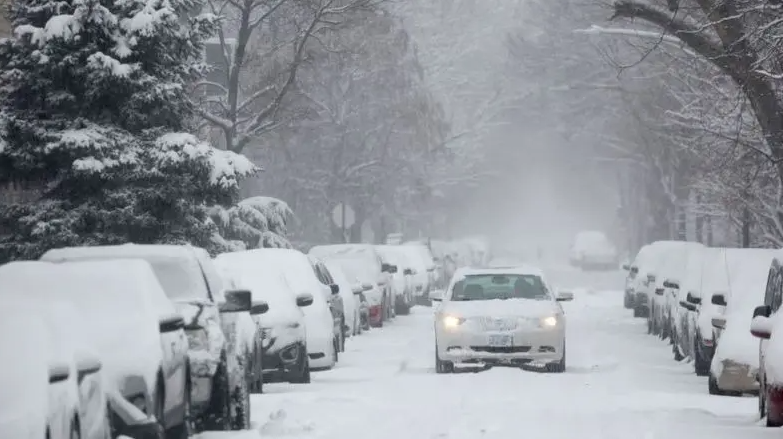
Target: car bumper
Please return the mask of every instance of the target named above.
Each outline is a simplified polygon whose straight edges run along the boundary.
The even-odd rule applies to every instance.
[[[264,382],[276,382],[287,381],[287,376],[291,373],[297,373],[299,370],[299,357],[304,354],[301,343],[297,342],[282,347],[266,350],[263,354],[262,359]]]
[[[759,390],[759,384],[756,378],[758,372],[757,368],[730,360],[723,360],[723,367],[721,373],[716,377],[718,386],[721,390],[737,392],[753,392]]]
[[[552,329],[544,329],[536,331],[518,331],[498,333],[465,330],[453,331],[443,330],[439,332],[437,339],[438,355],[441,360],[457,363],[500,363],[520,365],[531,363],[548,363],[559,361],[563,356],[565,341],[564,328],[557,327]],[[510,346],[495,346],[491,339],[497,335],[509,335],[513,338]]]

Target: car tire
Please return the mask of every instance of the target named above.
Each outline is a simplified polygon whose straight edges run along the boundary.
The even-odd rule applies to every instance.
[[[232,427],[231,412],[231,393],[228,366],[225,352],[223,351],[218,367],[212,380],[212,391],[209,406],[204,414],[202,415],[199,430],[226,431],[231,431]]]
[[[291,375],[288,382],[295,384],[308,384],[311,382],[311,378],[309,362],[309,358],[307,352],[306,346],[303,345],[301,348],[300,360],[299,367],[296,373]]]
[[[436,374],[449,374],[454,372],[454,366],[453,362],[441,360],[438,354],[438,348],[436,344],[435,349],[435,358]]]
[[[191,399],[191,382],[188,377],[183,392],[184,396],[183,405],[184,405],[183,412],[183,419],[181,424],[173,428],[171,434],[166,436],[175,439],[188,439],[197,432],[192,418]]]
[[[244,379],[239,380],[239,382],[233,384],[233,388],[231,392],[230,408],[231,414],[231,430],[236,431],[251,429],[251,415],[250,400],[249,381],[252,375],[246,371],[243,375]],[[245,368],[250,364],[246,363]]]
[[[253,361],[247,363],[251,366],[248,370],[248,379],[251,384],[250,385],[249,390],[251,394],[262,394],[264,381],[263,376],[263,367],[261,358],[261,355],[256,352],[251,357]]]
[[[708,376],[708,391],[710,395],[717,395],[722,396],[726,395],[726,392],[725,392],[718,387],[717,380],[711,373]]]
[[[643,310],[641,307],[634,307],[633,312],[633,317],[638,318],[646,317],[645,316]]]
[[[80,425],[77,418],[73,418],[75,419],[71,422],[71,425],[69,435],[69,439],[81,439],[81,436]]]
[[[624,308],[628,309],[632,309],[633,307],[633,302],[630,296],[626,293],[624,295]]]
[[[710,362],[706,360],[700,352],[697,346],[694,346],[694,371],[696,375],[702,377],[709,376]],[[694,343],[700,343],[699,339]]]
[[[546,366],[546,371],[550,373],[564,373],[566,369],[566,350],[564,342],[563,350],[563,354],[561,358],[558,362],[552,363],[548,363]]]
[[[339,337],[335,337],[332,344],[333,356],[333,363],[332,367],[338,363],[339,359],[339,354],[340,350],[339,348],[340,344]]]

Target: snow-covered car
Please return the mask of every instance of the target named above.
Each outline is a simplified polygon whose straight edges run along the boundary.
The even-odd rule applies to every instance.
[[[339,287],[339,293],[342,298],[345,323],[347,327],[347,333],[349,336],[358,335],[362,332],[360,313],[360,301],[359,294],[364,291],[358,281],[351,282],[341,266],[333,261],[324,261],[324,265],[328,270],[335,282]]]
[[[708,386],[710,394],[739,394],[758,391],[757,375],[759,366],[759,342],[749,333],[754,310],[765,298],[767,276],[773,259],[777,251],[769,249],[725,249],[726,268],[730,284],[728,293],[725,298],[726,305],[723,317],[713,318],[713,324],[722,330],[711,364]],[[713,295],[714,302],[721,297]]]
[[[308,296],[312,297],[312,303],[303,309],[306,325],[307,352],[309,359],[309,367],[313,369],[327,369],[333,367],[338,360],[339,352],[339,341],[334,332],[334,322],[324,290],[324,285],[318,280],[308,257],[298,250],[279,248],[265,248],[246,251],[254,254],[254,259],[260,265],[266,266],[277,271],[283,275],[292,289],[296,298]]]
[[[429,248],[424,243],[415,241],[404,243],[401,247],[407,247],[412,249],[409,257],[415,257],[422,268],[413,276],[420,278],[420,284],[422,284],[423,290],[420,295],[425,301],[429,301],[428,296],[436,281],[436,265]],[[488,262],[488,260],[483,263]]]
[[[434,292],[432,300],[442,302],[435,312],[435,360],[437,373],[449,373],[454,371],[455,365],[472,364],[486,365],[534,366],[552,372],[565,372],[566,362],[565,316],[562,307],[558,302],[572,300],[573,296],[571,292],[554,293],[539,268],[522,266],[511,268],[467,268],[458,270],[445,293]]]
[[[335,280],[323,261],[313,256],[308,256],[316,276],[321,284],[323,294],[329,305],[333,320],[333,331],[336,338],[337,338],[338,352],[345,352],[345,339],[348,337],[347,332],[349,328],[346,323],[345,312],[345,306],[342,295],[340,295],[340,286]]]
[[[751,334],[760,340],[758,348],[759,365],[758,378],[759,385],[758,402],[760,418],[766,418],[767,427],[783,427],[783,326],[781,322],[783,315],[780,310],[783,299],[783,253],[778,251],[770,264],[767,275],[765,292],[763,301],[753,310],[750,328]]]
[[[189,364],[186,339],[183,330],[184,321],[165,296],[149,264],[138,260],[117,260],[84,262],[52,263],[33,261],[11,262],[0,267],[0,284],[24,289],[27,296],[43,301],[58,300],[65,301],[78,311],[81,324],[91,329],[80,335],[88,338],[81,349],[93,349],[101,363],[107,386],[119,390],[120,394],[143,412],[154,416],[171,437],[183,437],[191,431],[188,417],[190,398],[187,389]],[[98,368],[92,360],[92,369]]]
[[[367,244],[338,244],[334,245],[313,246],[308,253],[323,260],[330,260],[341,259],[341,263],[354,265],[361,274],[362,283],[368,283],[375,285],[373,289],[365,291],[364,294],[368,302],[370,324],[377,327],[382,326],[383,322],[392,318],[394,309],[393,304],[393,294],[391,286],[391,276],[398,271],[396,266],[383,263],[382,259],[373,245]]]
[[[70,439],[74,437],[89,439],[106,439],[111,437],[110,417],[103,380],[100,373],[101,363],[96,353],[87,346],[78,311],[68,304],[61,301],[32,299],[24,296],[31,291],[27,285],[12,285],[2,284],[2,312],[0,316],[4,338],[16,339],[23,342],[41,344],[21,347],[19,351],[9,352],[3,348],[3,358],[15,360],[7,363],[15,363],[22,351],[42,349],[45,354],[21,365],[35,371],[37,367],[48,367],[48,396],[33,407],[24,406],[30,399],[17,393],[29,390],[34,394],[47,377],[32,372],[40,377],[40,383],[29,383],[23,378],[20,382],[30,385],[30,389],[16,389],[16,383],[7,383],[9,388],[1,387],[4,395],[20,399],[23,411],[32,409],[43,412],[46,418],[45,424],[46,434],[37,437],[48,437],[52,439]],[[26,415],[19,418],[5,416],[19,409],[2,406],[4,421],[0,421],[0,431],[3,437],[31,437],[18,430],[12,432],[4,429],[23,427],[17,422],[28,420]],[[40,328],[24,331],[30,324],[15,325],[17,316],[32,320],[37,324],[41,324]],[[37,429],[44,425],[26,425],[24,428]],[[2,370],[0,375],[5,375],[6,371]]]
[[[365,293],[375,294],[378,290],[377,285],[369,281],[363,281],[366,271],[362,264],[350,259],[345,259],[335,258],[337,259],[327,260],[326,263],[336,265],[341,269],[352,286],[352,292],[357,299],[356,304],[358,307],[359,322],[362,330],[369,330],[371,326],[370,321],[370,303]]]
[[[236,287],[249,289],[255,301],[263,301],[268,304],[268,311],[261,316],[253,316],[255,322],[261,330],[263,345],[263,376],[265,382],[285,382],[305,384],[310,382],[310,364],[306,334],[307,328],[303,309],[313,304],[313,295],[309,292],[296,295],[294,289],[276,265],[266,264],[266,258],[258,252],[250,250],[220,254],[215,259],[216,265],[225,276],[234,280]]]
[[[698,326],[698,319],[697,306],[690,303],[694,297],[699,297],[703,279],[703,272],[709,255],[718,250],[709,247],[705,247],[697,251],[691,251],[684,276],[676,289],[672,290],[673,295],[672,300],[677,301],[674,305],[677,309],[671,311],[672,321],[669,325],[673,328],[672,347],[675,361],[679,361],[686,357],[693,359],[696,355],[696,349],[695,344],[697,339],[696,334]]]
[[[569,257],[571,264],[584,270],[614,270],[618,268],[619,262],[617,249],[604,232],[598,231],[583,231],[576,234],[571,247]]]
[[[704,247],[701,243],[679,241],[665,247],[661,253],[661,262],[655,270],[656,280],[651,282],[653,291],[650,302],[650,315],[648,319],[648,330],[664,339],[670,339],[673,333],[672,322],[672,313],[677,317],[679,310],[679,286],[689,268],[688,264],[692,253],[701,251]]]
[[[261,365],[240,359],[253,358],[253,353],[243,350],[248,343],[238,341],[236,319],[238,313],[249,313],[252,307],[251,296],[248,291],[225,291],[222,279],[209,255],[204,249],[187,245],[165,245],[126,244],[113,246],[73,247],[49,250],[40,259],[53,262],[95,260],[140,259],[149,263],[165,293],[184,320],[189,349],[190,386],[191,390],[190,409],[197,430],[238,430],[250,428],[249,413],[237,408],[241,404],[249,404],[249,389],[256,384],[247,382],[249,376],[256,380],[262,380]],[[258,373],[247,373],[246,368],[259,369]]]
[[[383,262],[392,265],[397,266],[397,271],[391,276],[392,280],[391,282],[395,303],[395,314],[406,315],[410,313],[410,308],[415,304],[414,289],[414,277],[418,275],[418,271],[422,268],[416,263],[416,259],[407,258],[405,254],[411,252],[403,246],[389,245],[378,245],[376,248],[381,257]],[[420,286],[422,292],[424,286]]]

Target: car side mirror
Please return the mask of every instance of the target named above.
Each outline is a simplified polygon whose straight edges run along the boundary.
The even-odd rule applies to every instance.
[[[297,306],[302,307],[306,307],[312,305],[314,299],[311,293],[300,293],[296,298],[296,302]]]
[[[771,307],[767,305],[763,305],[755,308],[753,312],[753,317],[761,316],[766,317],[770,317],[772,313],[771,311]]]
[[[573,292],[569,291],[562,290],[557,293],[556,297],[556,301],[571,301],[575,298]]]
[[[329,286],[332,294],[334,295],[339,294],[340,290],[340,288],[338,284],[330,284]]]
[[[664,291],[664,289],[662,288],[656,288],[654,292],[655,294],[660,296],[663,295]]]
[[[622,269],[626,271],[630,271],[631,268],[629,264],[628,265],[627,263],[622,265]]]
[[[382,263],[381,268],[381,272],[386,273],[390,273],[391,267],[392,265],[388,263]]]
[[[429,298],[430,300],[438,302],[443,301],[444,295],[442,291],[438,290],[434,291],[429,292]]]
[[[79,384],[86,376],[99,372],[102,367],[102,362],[95,354],[79,353],[76,360],[76,367],[78,375],[78,380]]]
[[[249,312],[252,307],[252,295],[250,290],[242,289],[244,290],[230,290],[225,293],[225,302],[220,304],[220,312],[224,313],[239,312]]]
[[[689,292],[686,297],[686,301],[690,304],[696,305],[700,305],[701,303],[701,297],[696,296]]]
[[[727,302],[724,294],[720,293],[717,293],[712,295],[711,302],[713,305],[722,306],[727,306]]]
[[[712,326],[718,329],[724,329],[726,324],[726,318],[724,317],[712,317],[711,322]]]
[[[58,363],[50,365],[49,370],[49,383],[52,384],[61,382],[65,381],[69,378],[70,374],[70,366],[66,363]]]
[[[413,275],[413,273],[412,269],[408,268],[407,268],[403,270],[403,274],[406,275]]]
[[[666,279],[662,285],[666,288],[675,289],[679,289],[679,281],[672,279]]]
[[[184,318],[178,313],[168,315],[164,316],[159,320],[159,330],[161,334],[164,334],[174,332],[184,328],[185,324]]]
[[[689,311],[696,311],[697,309],[696,305],[693,304],[688,302],[689,301],[680,301],[679,303],[681,307],[682,307]]]
[[[753,318],[751,322],[751,326],[750,331],[753,336],[757,338],[765,340],[771,338],[772,328],[772,320],[766,316],[758,315]]]
[[[639,270],[638,267],[633,266],[630,268],[630,272],[635,275],[638,274]]]
[[[398,271],[398,267],[395,265],[391,265],[389,268],[389,273],[394,274],[396,274]]]
[[[267,302],[263,301],[256,301],[254,302],[253,302],[250,310],[250,314],[253,315],[260,315],[264,314],[269,311],[269,306]]]

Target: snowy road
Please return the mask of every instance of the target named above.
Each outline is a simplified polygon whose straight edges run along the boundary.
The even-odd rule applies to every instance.
[[[756,399],[708,396],[706,380],[695,376],[690,365],[673,362],[669,345],[646,335],[646,325],[621,307],[620,274],[562,276],[560,287],[589,287],[575,291],[575,301],[564,305],[568,318],[568,365],[566,374],[546,374],[498,368],[484,372],[443,375],[435,375],[432,309],[418,307],[411,316],[401,316],[385,327],[350,341],[337,369],[315,374],[311,385],[276,384],[267,386],[265,394],[253,398],[254,431],[239,433],[204,433],[199,439],[246,439],[296,437],[332,439],[370,438],[375,439],[469,439],[477,438],[508,439],[588,439],[660,439],[677,438],[744,439],[780,437],[780,430],[761,428],[756,418]]]

